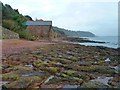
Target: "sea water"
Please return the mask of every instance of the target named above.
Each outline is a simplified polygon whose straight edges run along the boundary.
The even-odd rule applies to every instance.
[[[118,48],[120,46],[120,42],[119,41],[120,37],[116,36],[98,36],[94,37],[82,37],[87,39],[90,40],[96,41],[107,42],[105,43],[92,43],[86,42],[88,43],[84,42],[86,43],[80,43],[80,44],[88,46],[103,46],[113,48]]]

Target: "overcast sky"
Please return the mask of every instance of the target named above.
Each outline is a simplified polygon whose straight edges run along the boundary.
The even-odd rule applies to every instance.
[[[29,15],[34,19],[35,19],[52,20],[53,22],[53,26],[57,26],[63,28],[71,30],[80,31],[89,31],[99,36],[113,36],[118,34],[118,0],[0,0],[5,4],[10,4],[14,9],[18,9],[20,13],[21,13],[24,15]]]

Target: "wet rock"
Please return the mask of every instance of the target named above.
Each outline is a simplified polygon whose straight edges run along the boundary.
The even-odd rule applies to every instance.
[[[61,82],[61,78],[56,76],[53,76],[55,77],[51,79],[47,84],[47,85],[52,84],[56,84]]]
[[[42,53],[42,51],[38,51],[37,53],[36,51],[36,55],[41,55]]]
[[[91,63],[90,62],[80,61],[77,63],[81,66],[90,66]]]
[[[19,79],[20,78],[20,74],[19,76],[16,72],[9,72],[11,73],[7,73],[2,75],[2,79],[5,81],[15,81]]]
[[[28,67],[25,66],[20,65],[12,67],[13,69],[13,71],[19,71],[20,72],[27,71],[31,70],[31,68],[27,66]]]
[[[115,74],[115,69],[105,66],[97,66],[93,68],[93,71],[96,72],[103,74]]]
[[[44,84],[48,83],[50,80],[54,78],[54,76],[50,76],[49,78],[44,81]]]
[[[66,58],[70,59],[74,57],[72,56],[66,56],[65,58]]]
[[[64,57],[62,55],[58,55],[59,59],[60,58]]]
[[[12,81],[16,81],[15,82],[8,85],[11,87],[15,87],[13,86],[20,87],[32,87],[37,86],[37,82],[34,78],[35,82],[31,82],[33,76],[39,77],[43,80],[43,78],[46,79],[45,77],[52,76],[50,75],[55,75],[55,77],[51,79],[50,80],[49,82],[45,84],[46,86],[53,85],[60,84],[57,86],[66,85],[79,85],[92,79],[95,79],[97,75],[102,76],[103,74],[109,76],[116,75],[115,70],[115,68],[109,67],[107,66],[113,66],[118,65],[117,62],[117,58],[114,62],[114,60],[109,63],[106,63],[105,61],[106,57],[110,57],[111,52],[116,52],[115,50],[107,48],[102,49],[95,47],[89,47],[73,44],[59,44],[53,45],[48,46],[50,47],[45,47],[41,53],[41,49],[38,49],[32,53],[28,52],[28,54],[21,54],[14,56],[16,57],[20,57],[20,60],[9,58],[9,60],[4,60],[5,67],[3,66],[4,67],[3,71],[11,72],[16,71],[18,72],[13,74],[13,73],[3,76],[3,79]],[[97,88],[97,85],[102,87],[102,85],[100,84],[94,85],[95,83],[90,86],[96,86]],[[25,80],[22,78],[26,78],[26,80]],[[119,81],[114,81],[115,83]],[[7,65],[9,66],[11,67],[7,67]],[[38,82],[38,84],[42,81]],[[111,57],[110,60],[112,60]]]
[[[117,87],[117,82],[111,81],[109,81],[108,84],[115,87],[116,85]]]
[[[0,87],[2,87],[4,85],[10,83],[7,81],[0,81]]]
[[[119,83],[120,79],[120,77],[118,76],[115,77],[109,80],[108,84],[114,87],[117,87]]]
[[[68,65],[64,67],[67,69],[73,69],[75,67],[71,65]]]
[[[96,78],[96,75],[92,74],[88,74],[85,76],[88,76],[88,80],[91,80]]]
[[[33,65],[31,64],[27,64],[29,65],[25,65],[26,67],[33,68]]]
[[[120,88],[120,83],[119,81],[117,87]]]
[[[58,62],[57,61],[56,65],[62,65],[62,63]]]
[[[20,61],[20,59],[19,55],[14,55],[7,58],[10,60],[15,61]]]
[[[47,89],[56,90],[60,90],[61,86],[62,87],[60,84],[48,84],[50,85],[46,84],[48,85],[41,85],[41,86],[42,89],[40,90],[44,89],[43,90]]]
[[[57,49],[58,52],[59,50],[59,52],[63,50],[59,49]]]
[[[80,87],[83,88],[108,88],[110,86],[105,85],[102,83],[95,81],[94,82],[92,81],[85,83]]]
[[[96,55],[93,57],[97,58],[100,56]]]
[[[48,62],[50,59],[46,57],[43,59],[44,62]]]
[[[62,89],[73,89],[71,88],[76,89],[80,87],[80,85],[66,85],[62,87],[64,88]]]
[[[106,85],[108,85],[109,80],[113,78],[114,77],[99,77],[96,79],[94,79],[90,81],[95,81],[100,82]]]
[[[29,78],[27,77],[23,78],[23,77],[17,81],[12,82],[9,84],[4,85],[8,88],[14,88],[12,87],[17,88],[27,88],[31,86],[32,86],[33,89],[34,87],[33,88],[34,83],[39,82],[43,81],[42,80],[40,77],[36,76],[33,76]]]
[[[40,60],[36,61],[33,63],[33,66],[37,69],[47,66],[47,62],[44,62]]]
[[[6,90],[8,88],[4,85],[3,84],[0,88],[2,90]]]
[[[45,69],[47,70],[47,71],[52,74],[55,74],[60,70],[56,67],[50,67]]]
[[[71,70],[64,70],[63,74],[64,73],[67,75],[73,76],[78,73],[76,72],[78,71]]]
[[[72,57],[70,58],[68,59],[75,62],[79,60],[77,57]]]
[[[100,64],[96,61],[91,64],[93,65],[98,65]]]
[[[51,52],[54,52],[54,50],[51,50]]]
[[[119,65],[117,66],[109,66],[114,69],[115,69],[115,71],[118,75],[120,71]]]
[[[65,53],[68,55],[74,55],[76,53],[68,51]]]
[[[62,59],[58,61],[64,65],[65,64],[71,64],[73,62],[71,61],[66,59]]]
[[[120,59],[120,56],[118,55],[111,55],[110,57],[111,61],[117,61],[117,63]]]
[[[43,72],[39,72],[35,71],[31,70],[33,71],[24,71],[20,73],[23,77],[27,77],[36,76],[43,77],[47,75],[47,73]]]
[[[8,59],[4,57],[2,58],[2,62]]]
[[[11,71],[9,68],[11,67],[8,65],[2,65],[2,73],[7,73]]]
[[[76,84],[78,83],[81,84],[84,82],[83,79],[75,77],[67,76],[69,77],[62,78],[59,80],[63,82],[67,82],[71,84],[77,83]]]
[[[106,62],[110,62],[111,61],[110,58],[108,58],[104,61]]]

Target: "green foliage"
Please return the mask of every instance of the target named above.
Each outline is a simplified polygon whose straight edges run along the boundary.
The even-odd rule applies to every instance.
[[[13,19],[20,27],[25,28],[26,28],[23,23],[27,21],[27,18],[26,18],[20,14],[16,14],[13,18]]]
[[[21,15],[17,14],[15,15],[14,16],[14,17],[10,19],[4,19],[2,20],[3,26],[4,27],[11,30],[11,31],[15,31],[15,32],[26,29],[26,26],[23,24],[27,19]]]
[[[19,13],[18,9],[13,9],[10,5],[6,4],[5,5],[1,4],[2,6],[2,26],[6,28],[19,34],[20,38],[22,38],[30,40],[34,40],[34,38],[29,32],[24,29],[26,29],[26,25],[25,27],[24,22],[26,22],[28,20],[32,20],[32,18],[31,17],[27,15],[28,16],[23,16],[23,15]]]
[[[7,28],[8,29],[13,31],[17,31],[18,27],[20,30],[20,26],[16,25],[18,24],[12,20],[3,20],[3,27]]]
[[[13,8],[9,5],[7,4],[3,5],[2,3],[2,19],[8,19],[6,20],[13,18],[15,16],[13,15],[17,13],[12,9]]]
[[[32,18],[28,15],[24,16],[28,19],[26,20],[32,20]]]
[[[20,38],[22,38],[27,39],[32,41],[36,39],[35,38],[30,32],[26,30],[21,30],[23,31],[17,31],[17,33],[18,33]]]

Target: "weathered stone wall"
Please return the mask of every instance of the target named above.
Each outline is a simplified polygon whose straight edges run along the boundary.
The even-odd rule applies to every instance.
[[[50,38],[53,39],[58,37],[58,33],[53,30],[53,27],[50,32]]]
[[[5,39],[19,39],[19,34],[16,33],[7,29],[2,27],[1,29],[0,27],[0,32],[2,32],[2,38]]]
[[[51,26],[28,26],[27,29],[28,30],[35,36],[37,36],[39,38],[44,37],[42,38],[50,37],[50,34]]]

